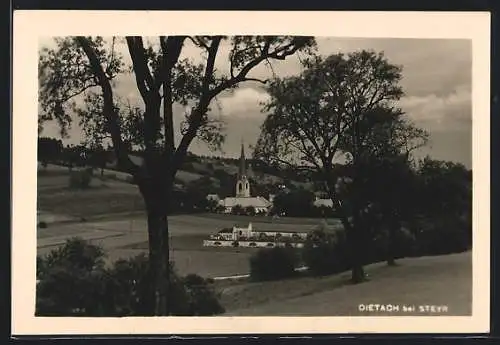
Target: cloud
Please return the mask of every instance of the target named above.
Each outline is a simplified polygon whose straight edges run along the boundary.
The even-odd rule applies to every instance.
[[[221,106],[220,112],[223,117],[234,118],[245,118],[251,115],[259,117],[264,118],[264,114],[260,114],[260,104],[269,100],[269,95],[264,91],[249,87],[236,89],[232,94],[219,98],[218,104]]]
[[[341,52],[345,53],[365,49],[383,52],[389,62],[403,67],[403,78],[401,82],[406,94],[410,96],[419,96],[431,94],[443,95],[449,93],[458,85],[471,83],[472,77],[472,44],[470,40],[452,39],[414,39],[392,38],[321,38],[317,38],[320,54],[327,55]]]
[[[464,128],[464,126],[471,127],[472,122],[472,96],[469,86],[465,85],[457,88],[451,92],[445,95],[430,94],[423,96],[411,96],[403,98],[399,103],[402,108],[413,121],[422,124],[430,129],[437,130],[445,128],[450,130],[454,128]]]

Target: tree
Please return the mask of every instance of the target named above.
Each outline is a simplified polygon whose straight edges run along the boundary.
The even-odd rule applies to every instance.
[[[246,215],[251,216],[255,216],[256,214],[256,210],[254,206],[250,205],[246,207],[245,206],[244,212]]]
[[[125,260],[121,259],[115,262],[109,267],[105,266],[104,261],[106,254],[101,248],[80,239],[76,238],[67,241],[64,245],[54,250],[44,257],[37,256],[37,287],[36,312],[37,316],[85,316],[90,317],[103,316],[112,317],[135,316],[149,316],[149,311],[148,307],[151,303],[151,296],[147,294],[148,284],[148,258],[143,254]],[[175,297],[172,304],[172,309],[177,315],[188,316],[207,316],[223,313],[224,309],[219,303],[216,293],[205,279],[195,275],[180,277],[170,264],[172,278],[170,281],[172,293]]]
[[[101,171],[101,176],[105,175],[104,174],[104,169],[106,169],[106,166],[110,161],[108,152],[104,150],[103,146],[99,144],[94,144],[89,150],[89,161],[90,165],[94,168],[99,168]]]
[[[314,48],[314,39],[309,37],[273,36],[236,36],[232,37],[214,36],[162,36],[156,39],[156,45],[145,46],[143,37],[129,37],[124,38],[133,66],[125,66],[121,55],[115,48],[123,39],[114,38],[107,40],[101,37],[69,37],[56,39],[56,48],[43,50],[39,65],[41,122],[55,118],[61,126],[62,132],[71,124],[71,112],[77,108],[82,109],[78,114],[85,117],[84,127],[98,129],[102,136],[110,138],[119,168],[133,175],[145,202],[148,221],[148,238],[152,295],[155,301],[153,315],[170,315],[168,304],[169,256],[168,216],[175,176],[186,157],[190,145],[195,138],[205,141],[212,149],[217,149],[224,140],[223,124],[209,116],[211,104],[221,93],[235,89],[241,83],[247,81],[262,81],[248,76],[257,65],[274,60],[283,60],[299,51],[307,52]],[[127,103],[118,97],[114,79],[127,68],[131,68],[143,106],[140,113],[121,110],[120,104]],[[133,163],[129,156],[130,141],[126,137],[128,132],[144,149],[143,165],[139,166]],[[223,43],[229,44],[229,74],[225,75],[216,70],[215,63]],[[184,47],[190,43],[204,55],[204,62],[199,64],[180,57]],[[174,123],[174,104],[183,106],[187,111],[180,127],[181,139],[176,143]],[[83,95],[83,107],[76,100]]]
[[[382,238],[386,246],[385,251],[389,265],[393,265],[395,258],[403,245],[400,240],[402,232],[402,223],[411,221],[415,212],[416,179],[414,166],[413,151],[427,143],[428,133],[416,127],[401,114],[385,109],[377,109],[370,115],[370,125],[360,126],[359,130],[365,144],[365,153],[358,163],[357,180],[361,210],[360,219],[366,229],[371,229],[373,233],[367,237],[373,240],[374,237]],[[353,187],[351,182],[351,193]]]
[[[273,212],[277,214],[285,214],[291,217],[307,217],[312,215],[313,209],[313,205],[314,197],[313,193],[305,190],[292,190],[294,191],[278,193],[275,197],[273,203]]]
[[[242,205],[238,204],[235,204],[231,209],[231,213],[234,215],[244,215],[245,211],[245,210]]]
[[[362,182],[362,165],[373,153],[373,146],[368,137],[377,134],[373,129],[381,122],[390,122],[403,116],[402,111],[396,107],[395,103],[404,93],[399,84],[402,68],[389,63],[383,54],[370,51],[359,51],[347,55],[337,54],[325,58],[317,56],[303,61],[304,69],[300,75],[275,80],[266,88],[271,98],[262,111],[269,113],[262,127],[255,152],[256,156],[275,164],[294,167],[298,171],[312,171],[321,179],[346,232],[347,241],[351,255],[352,281],[356,283],[366,280],[363,268],[364,254],[368,245],[368,235],[361,224],[361,211],[363,207]],[[345,207],[344,203],[337,194],[338,183],[340,179],[338,165],[342,163],[348,169],[350,182],[349,207]]]
[[[40,161],[45,168],[49,162],[54,161],[60,158],[62,153],[63,147],[62,141],[53,138],[43,137],[38,137],[38,161]]]
[[[444,254],[463,251],[469,249],[472,244],[472,171],[457,163],[431,159],[427,157],[420,162],[417,172],[417,191],[416,195],[417,205],[416,211],[418,216],[415,234],[419,248],[419,254],[423,255],[432,254]]]
[[[209,203],[207,199],[207,195],[214,191],[212,186],[213,182],[210,176],[204,176],[191,182],[186,185],[186,197],[187,201],[192,209],[206,210],[209,205]]]

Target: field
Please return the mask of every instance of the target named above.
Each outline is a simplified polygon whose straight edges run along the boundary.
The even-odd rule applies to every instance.
[[[274,282],[251,283],[244,280],[216,280],[215,285],[228,315],[282,315],[306,316],[365,315],[357,309],[360,304],[379,303],[423,305],[446,305],[449,309],[446,315],[468,315],[471,311],[472,275],[471,252],[446,256],[402,259],[398,267],[388,267],[382,263],[366,266],[367,273],[377,278],[366,283],[353,286],[347,286],[349,273],[319,278],[305,277]],[[131,257],[147,250],[147,231],[142,199],[136,187],[108,175],[103,179],[95,177],[89,190],[72,190],[68,188],[68,174],[65,168],[50,167],[38,175],[38,219],[47,223],[47,228],[37,228],[37,240],[38,254],[43,255],[62,244],[69,238],[77,236],[101,245],[107,250],[109,264],[120,258]],[[210,214],[170,215],[169,222],[172,259],[179,274],[195,273],[205,277],[221,277],[248,273],[249,257],[256,250],[249,248],[217,248],[203,247],[202,242],[208,235],[226,227],[231,227],[236,224],[247,225],[250,220],[255,229],[283,231],[290,230],[308,231],[317,227],[324,222],[317,219],[256,217]],[[440,314],[421,313],[417,311],[403,314],[434,315]],[[340,225],[333,220],[329,220],[330,227],[335,228]]]
[[[38,182],[38,202],[39,220],[48,223],[47,228],[38,228],[37,233],[38,254],[45,254],[64,243],[66,239],[77,236],[101,245],[107,250],[109,263],[147,251],[147,231],[144,204],[136,186],[122,181],[114,176],[107,174],[102,179],[97,172],[88,190],[75,190],[68,188],[68,175],[67,168],[52,166],[39,171]],[[196,273],[206,277],[228,276],[249,273],[248,260],[255,249],[233,248],[211,248],[202,246],[203,240],[220,229],[237,225],[247,225],[251,221],[255,229],[266,230],[285,231],[289,230],[308,231],[320,225],[320,219],[307,219],[256,217],[210,214],[191,214],[169,216],[170,239],[172,246],[171,257],[175,262],[176,268],[181,274]]]

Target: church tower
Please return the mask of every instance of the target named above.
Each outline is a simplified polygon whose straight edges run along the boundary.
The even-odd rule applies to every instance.
[[[241,148],[240,163],[237,181],[236,186],[236,197],[250,197],[250,184],[247,176],[246,167],[246,161],[243,142],[242,140]]]

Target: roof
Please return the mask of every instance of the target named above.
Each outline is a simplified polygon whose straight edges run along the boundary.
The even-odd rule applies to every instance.
[[[314,206],[319,207],[323,206],[328,207],[333,207],[333,203],[331,199],[318,199],[313,202]]]
[[[243,207],[243,208],[251,206],[256,207],[270,207],[271,203],[266,199],[262,197],[226,197],[220,201],[220,205],[224,206],[225,207],[233,207],[237,205],[239,205]]]

